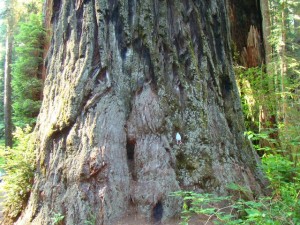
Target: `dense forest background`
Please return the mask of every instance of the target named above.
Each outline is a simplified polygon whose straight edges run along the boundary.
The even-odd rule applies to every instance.
[[[232,190],[239,192],[242,198],[218,197],[212,195],[187,192],[180,192],[173,194],[183,198],[185,203],[182,211],[183,224],[187,224],[192,215],[196,213],[208,215],[208,220],[216,217],[225,224],[249,224],[253,222],[257,224],[300,224],[300,148],[300,63],[300,2],[292,0],[260,0],[260,7],[262,14],[260,28],[254,25],[249,28],[246,42],[238,42],[238,32],[234,30],[239,24],[232,24],[232,38],[231,49],[234,62],[235,76],[242,102],[243,111],[247,130],[245,134],[252,142],[262,160],[262,167],[269,180],[270,196],[255,199],[247,198],[249,190],[237,185],[231,185]],[[44,25],[42,7],[42,1],[31,1],[11,0],[1,7],[0,30],[0,111],[1,171],[6,173],[4,187],[7,194],[5,205],[7,216],[15,220],[24,208],[28,199],[35,167],[30,139],[31,128],[34,128],[43,97],[44,65],[45,50],[51,38]],[[230,203],[224,208],[235,209],[240,212],[238,216],[230,211],[230,213],[222,211],[224,207],[216,208],[209,204],[226,200]],[[54,225],[63,220],[63,215],[56,213],[53,217]],[[7,83],[8,77],[11,77],[11,83]],[[11,85],[11,93],[6,85]],[[13,131],[14,136],[10,133],[4,130]],[[11,71],[4,68],[8,65]],[[9,41],[13,44],[9,47]],[[7,61],[10,56],[11,61]]]

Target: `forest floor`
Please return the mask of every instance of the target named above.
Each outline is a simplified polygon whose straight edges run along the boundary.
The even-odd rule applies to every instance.
[[[4,194],[2,187],[3,183],[4,182],[0,182],[0,225],[2,223],[3,217],[3,207],[2,205]]]
[[[115,225],[180,225],[180,223],[181,221],[177,219],[178,220],[172,220],[165,222],[156,222],[158,223],[152,222],[146,221],[146,220],[140,217],[134,216],[127,216],[129,217],[122,218],[122,220],[121,221],[114,224]],[[214,224],[212,220],[211,221],[207,221],[208,217],[206,216],[196,216],[198,217],[194,217],[189,221],[189,225],[212,225]]]

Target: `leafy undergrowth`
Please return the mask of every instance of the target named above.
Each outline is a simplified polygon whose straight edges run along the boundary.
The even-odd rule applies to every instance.
[[[222,197],[210,194],[181,191],[173,193],[173,195],[183,198],[184,203],[182,213],[182,225],[188,225],[191,218],[195,215],[206,215],[208,218],[205,224],[212,222],[215,224],[252,224],[269,225],[300,224],[300,167],[282,155],[274,154],[269,155],[265,155],[262,159],[263,168],[270,182],[270,185],[273,191],[271,196],[264,197],[254,200],[242,200],[244,199],[230,196]],[[228,188],[242,193],[250,191],[242,187],[231,183]]]
[[[5,148],[2,146],[0,150],[0,156],[4,162],[3,161],[1,167],[5,172],[3,179],[4,183],[2,187],[5,194],[5,198],[3,200],[4,212],[5,216],[13,221],[17,219],[20,213],[27,203],[33,182],[34,170],[35,169],[33,145],[30,140],[31,140],[30,127],[26,127],[25,129],[17,128],[14,134],[16,141],[16,145],[11,149]]]

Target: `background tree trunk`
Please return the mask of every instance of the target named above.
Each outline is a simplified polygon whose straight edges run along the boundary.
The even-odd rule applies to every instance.
[[[280,71],[282,99],[281,108],[282,121],[285,126],[288,125],[288,115],[287,110],[288,106],[287,102],[286,89],[285,84],[286,86],[287,72],[287,67],[286,56],[287,58],[286,51],[286,19],[287,21],[286,14],[286,1],[282,1],[281,4],[281,28],[281,38],[279,54],[280,58]]]
[[[272,47],[270,42],[271,34],[271,23],[269,7],[269,0],[261,0],[260,5],[262,13],[262,17],[263,39],[264,47],[265,71],[267,76],[269,80],[267,87],[264,87],[271,93],[275,93],[274,78],[272,79],[270,78],[274,76],[271,69],[272,57]],[[270,139],[274,140],[278,139],[278,131],[275,129],[277,125],[276,112],[274,109],[272,111],[267,104],[262,104],[260,110],[260,114],[259,118],[260,124],[260,131],[264,132],[262,131],[269,129],[274,129],[269,135]],[[265,139],[260,141],[260,147],[270,147],[273,149],[277,145]],[[267,98],[266,101],[267,103]]]
[[[262,14],[262,21],[263,35],[263,39],[265,54],[265,62],[266,66],[269,66],[271,62],[272,56],[272,48],[269,40],[271,35],[271,23],[269,9],[269,1],[267,0],[261,0],[260,3],[261,10]],[[271,72],[267,67],[266,69],[267,73],[271,74],[269,73]]]
[[[48,224],[54,212],[64,215],[64,224],[82,224],[95,218],[97,224],[114,224],[127,216],[143,215],[149,221],[165,220],[181,212],[181,202],[168,194],[180,189],[219,193],[224,194],[228,193],[226,186],[231,182],[246,186],[253,191],[253,195],[260,194],[263,177],[257,166],[259,159],[244,136],[243,117],[232,66],[227,11],[225,0],[197,1],[167,0],[127,1],[109,0],[73,1],[47,0],[46,5],[50,6],[53,36],[46,61],[47,77],[45,84],[43,104],[36,128],[37,146],[37,170],[34,187],[27,209],[16,224]],[[177,132],[181,134],[183,144],[177,144],[175,138]]]
[[[12,92],[11,81],[12,77],[11,72],[12,57],[13,41],[13,31],[14,21],[13,17],[14,17],[12,8],[13,6],[13,2],[11,1],[7,1],[6,6],[8,14],[7,19],[7,24],[6,45],[5,63],[4,80],[4,115],[5,137],[5,146],[12,147],[13,142],[12,139]]]

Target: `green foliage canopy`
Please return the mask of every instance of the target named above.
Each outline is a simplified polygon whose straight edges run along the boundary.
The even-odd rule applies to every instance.
[[[41,72],[43,60],[42,56],[43,54],[43,48],[45,37],[45,31],[42,24],[42,19],[41,15],[35,14],[30,14],[29,19],[24,22],[20,22],[19,31],[15,37],[16,47],[16,60],[13,66],[13,97],[14,101],[13,105],[14,115],[13,119],[16,126],[24,127],[26,124],[33,125],[39,112],[41,101],[41,93],[42,87],[41,76]]]

